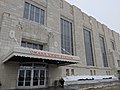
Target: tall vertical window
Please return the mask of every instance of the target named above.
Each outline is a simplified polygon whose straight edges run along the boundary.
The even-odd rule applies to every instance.
[[[29,3],[25,2],[24,11],[24,18],[37,22],[43,25],[44,25],[44,15],[45,11],[44,10]]]
[[[29,17],[28,18],[29,14],[29,10],[30,4],[26,2],[25,4],[24,11],[24,18],[28,19]]]
[[[64,54],[69,54],[73,55],[73,43],[72,30],[72,23],[63,19],[61,19],[61,52]]]
[[[34,16],[35,18],[34,11],[35,13],[35,8],[32,4],[30,7],[30,20],[34,21]]]
[[[103,61],[104,67],[108,67],[107,56],[106,55],[106,51],[105,47],[104,38],[100,36],[100,44],[101,50]]]
[[[114,41],[109,42],[111,43],[111,47],[114,51],[115,49],[115,45]]]
[[[90,31],[89,31],[85,29],[84,30],[84,39],[85,49],[86,57],[86,61],[88,66],[94,66],[93,53],[92,48],[91,35]]]

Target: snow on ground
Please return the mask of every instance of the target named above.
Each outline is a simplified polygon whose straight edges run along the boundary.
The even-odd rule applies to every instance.
[[[83,75],[85,76],[69,76],[63,77],[64,81],[65,81],[65,85],[77,84],[81,84],[94,83],[104,82],[115,81],[119,79],[113,75],[109,75],[108,77],[108,75],[100,76],[101,75],[97,76]]]
[[[66,81],[73,81],[86,80],[95,80],[108,79],[116,79],[118,78],[113,75],[111,75],[107,76],[109,75],[103,76],[95,76],[86,75],[82,76],[67,76],[62,78]]]

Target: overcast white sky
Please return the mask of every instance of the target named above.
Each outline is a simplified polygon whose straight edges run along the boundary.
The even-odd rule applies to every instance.
[[[100,22],[108,26],[110,29],[120,33],[120,0],[65,0],[67,1],[73,5],[77,6],[78,7],[84,12],[90,16],[92,16],[98,20]]]

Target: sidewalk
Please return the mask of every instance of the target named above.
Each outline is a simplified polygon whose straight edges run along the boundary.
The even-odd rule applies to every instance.
[[[38,89],[31,89],[32,90],[96,90],[97,88],[101,88],[109,86],[113,86],[119,84],[120,84],[120,81],[111,81],[113,82],[108,82],[96,83],[88,84],[84,84],[74,85],[64,86],[64,88],[60,87],[52,87],[46,88],[40,89],[42,88]],[[17,90],[18,90],[18,89],[17,88]],[[29,90],[30,90],[30,89],[29,89]]]

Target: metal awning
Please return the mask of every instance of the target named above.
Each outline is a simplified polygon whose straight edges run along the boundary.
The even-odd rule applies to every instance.
[[[54,64],[75,64],[79,62],[80,58],[77,56],[68,55],[56,53],[45,51],[32,49],[28,48],[20,47],[16,47],[12,49],[11,49],[9,53],[4,57],[3,56],[2,62],[4,63],[8,61],[24,62],[32,62],[30,61],[37,62],[44,62]]]

